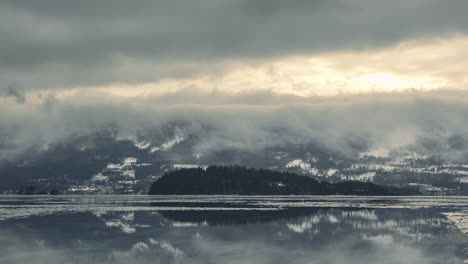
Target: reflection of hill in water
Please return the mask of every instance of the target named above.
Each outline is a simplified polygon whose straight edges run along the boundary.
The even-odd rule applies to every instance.
[[[66,252],[57,260],[70,256],[76,259],[92,259],[76,263],[185,263],[189,259],[194,259],[193,263],[224,263],[253,262],[249,255],[242,255],[244,251],[271,260],[267,263],[288,263],[287,259],[304,258],[299,263],[306,263],[314,260],[318,263],[438,263],[443,264],[458,263],[453,257],[466,258],[465,248],[468,240],[465,236],[453,228],[452,224],[435,209],[369,209],[347,208],[285,208],[281,210],[258,210],[233,203],[212,204],[210,210],[175,210],[179,207],[191,208],[210,207],[205,203],[177,204],[169,203],[166,210],[152,211],[123,211],[68,213],[37,216],[0,222],[0,264],[2,255],[9,255],[15,247],[22,249],[26,245],[40,253],[45,248],[58,252]],[[334,257],[337,249],[341,256],[355,259],[348,262],[327,262]],[[413,262],[395,259],[398,254],[409,254]],[[382,257],[391,258],[389,262],[379,261]],[[163,208],[163,203],[155,203],[154,207]],[[250,210],[232,210],[237,207],[242,207]],[[220,206],[231,210],[216,210]],[[2,242],[1,235],[10,239]],[[41,248],[36,249],[39,240]],[[53,261],[48,263],[68,263]],[[251,248],[258,250],[252,253]]]
[[[167,219],[172,221],[181,222],[206,223],[210,225],[227,224],[242,224],[261,223],[272,222],[282,220],[288,220],[317,213],[320,209],[318,208],[289,208],[281,210],[273,208],[259,208],[262,210],[257,210],[253,208],[251,209],[246,209],[238,210],[234,209],[226,210],[164,210],[157,211]]]

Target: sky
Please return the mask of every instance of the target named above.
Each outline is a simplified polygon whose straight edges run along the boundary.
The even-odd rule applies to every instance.
[[[325,141],[330,148],[346,151],[349,147],[349,138],[369,138],[373,148],[392,148],[415,144],[427,138],[444,145],[450,138],[463,136],[468,130],[467,82],[465,72],[468,67],[468,34],[467,0],[415,0],[411,1],[339,0],[334,1],[316,0],[206,0],[138,1],[106,0],[58,1],[0,0],[0,159],[9,159],[33,145],[42,145],[63,139],[74,133],[112,123],[118,124],[121,137],[132,137],[139,128],[155,126],[173,120],[189,120],[194,123],[192,130],[197,130],[201,124],[213,126],[217,132],[198,145],[201,152],[217,147],[233,147],[253,150],[280,143],[302,143],[312,140]]]

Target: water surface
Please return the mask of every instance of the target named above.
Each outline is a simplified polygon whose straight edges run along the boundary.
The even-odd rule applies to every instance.
[[[462,230],[468,208],[468,198],[460,197],[360,197],[338,196],[11,196],[0,196],[0,263],[185,263],[326,263],[334,264],[349,263],[439,263],[443,264],[462,263],[468,258],[468,237]]]

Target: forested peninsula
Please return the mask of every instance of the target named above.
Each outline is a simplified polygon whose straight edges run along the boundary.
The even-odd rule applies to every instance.
[[[210,166],[206,168],[198,168],[182,169],[167,173],[153,183],[150,188],[149,194],[154,195],[231,195],[235,194],[242,195],[418,195],[422,194],[416,189],[410,188],[402,188],[382,186],[368,182],[350,181],[331,183],[324,181],[319,181],[313,178],[292,173],[263,169],[255,169],[238,166]]]

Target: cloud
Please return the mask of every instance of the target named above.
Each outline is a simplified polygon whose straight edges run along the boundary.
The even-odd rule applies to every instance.
[[[381,49],[356,52],[337,52],[312,55],[290,56],[266,60],[259,60],[248,63],[240,61],[230,63],[214,72],[209,72],[195,76],[182,78],[168,78],[153,82],[141,84],[113,84],[86,88],[94,89],[124,97],[137,97],[144,94],[150,96],[186,90],[188,96],[199,96],[189,89],[205,91],[222,92],[234,95],[263,91],[270,92],[280,95],[297,95],[305,97],[376,92],[391,92],[409,90],[431,90],[443,88],[460,89],[466,89],[467,83],[465,76],[468,54],[465,48],[468,44],[468,36],[454,36],[450,38],[402,42],[394,46]]]
[[[18,104],[22,104],[26,102],[26,99],[24,91],[16,86],[17,85],[12,84],[7,87],[5,91],[1,96],[7,97],[11,97],[15,98],[15,99]]]
[[[24,104],[19,104],[7,98],[2,99],[0,115],[2,147],[0,153],[2,159],[11,159],[29,147],[45,145],[64,140],[78,133],[82,134],[112,125],[118,130],[118,138],[134,138],[143,132],[161,128],[171,122],[176,126],[180,137],[196,136],[198,140],[194,144],[194,153],[206,153],[227,149],[255,152],[271,147],[294,144],[319,144],[322,148],[345,155],[352,155],[370,148],[396,149],[408,146],[415,146],[421,151],[447,153],[454,159],[466,159],[468,155],[463,148],[455,146],[468,140],[465,136],[468,132],[468,111],[467,92],[440,90],[424,92],[378,93],[373,94],[307,98],[295,96],[279,96],[270,92],[249,93],[232,96],[219,91],[214,93],[199,91],[200,96],[191,98],[188,103],[187,91],[183,90],[171,94],[140,98],[107,96],[100,101],[96,99],[104,97],[99,93],[75,93],[65,99],[54,97],[52,104],[49,97],[31,98]],[[243,100],[248,97],[251,101]]]
[[[23,0],[5,0],[0,5],[0,34],[2,41],[0,48],[0,79],[19,82],[27,89],[76,87],[86,85],[98,85],[113,82],[147,82],[170,76],[185,76],[203,71],[207,64],[230,60],[269,58],[301,54],[314,54],[326,51],[371,49],[389,46],[409,39],[442,37],[456,33],[466,33],[468,21],[464,12],[468,6],[464,0],[444,2],[434,0],[414,1],[379,1],[363,0],[341,1],[308,1],[304,0],[284,1],[243,0],[227,1],[156,1],[142,0],[135,2],[119,1],[79,1],[65,4],[57,0],[46,0],[39,3]]]
[[[65,4],[56,0],[46,0],[39,3],[23,0],[0,2],[0,86],[8,88],[0,92],[0,158],[9,159],[33,146],[47,145],[88,130],[93,131],[111,124],[119,128],[119,136],[131,138],[143,130],[156,129],[169,122],[180,121],[187,125],[181,130],[188,134],[203,134],[203,138],[195,146],[196,151],[206,152],[227,148],[255,151],[277,145],[319,143],[325,148],[347,155],[369,147],[386,150],[415,144],[424,149],[456,145],[465,141],[467,111],[465,74],[468,19],[463,12],[468,6],[466,1],[456,0],[449,3],[432,0],[378,2],[367,0],[335,1],[276,0],[194,1],[108,1],[77,1]],[[461,148],[449,147],[454,159],[467,156]]]

